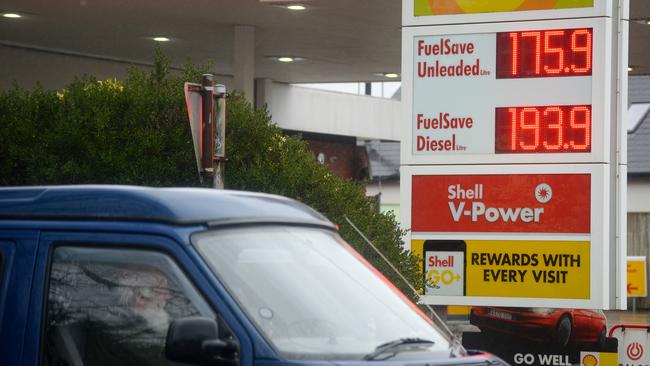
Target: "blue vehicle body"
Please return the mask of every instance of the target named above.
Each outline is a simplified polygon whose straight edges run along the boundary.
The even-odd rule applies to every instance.
[[[53,187],[0,188],[0,365],[48,365],[44,355],[46,346],[45,325],[49,275],[53,250],[59,246],[74,246],[83,243],[83,247],[144,248],[163,253],[172,258],[192,282],[212,308],[216,309],[238,339],[240,366],[330,365],[334,364],[362,366],[371,363],[400,366],[406,363],[397,361],[327,360],[291,361],[282,357],[263,335],[191,243],[190,237],[195,233],[223,227],[234,228],[255,225],[290,225],[336,231],[335,225],[307,206],[283,197],[243,192],[228,192],[200,189],[161,189],[134,187],[95,186],[63,186]],[[502,361],[483,355],[472,357],[459,357],[417,363],[422,364],[494,364]]]

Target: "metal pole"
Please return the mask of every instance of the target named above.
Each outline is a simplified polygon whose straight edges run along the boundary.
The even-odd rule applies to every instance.
[[[226,135],[226,86],[217,83],[214,88],[217,108],[215,122],[215,147],[214,164],[215,168],[214,183],[214,188],[219,189],[224,189],[225,163],[226,157],[225,153]]]
[[[204,74],[202,77],[202,106],[201,121],[202,125],[201,132],[201,162],[203,173],[203,175],[208,177],[213,176],[214,172],[213,160],[214,150],[214,76],[211,74]]]

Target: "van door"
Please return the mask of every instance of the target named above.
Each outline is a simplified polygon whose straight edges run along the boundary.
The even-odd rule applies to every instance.
[[[39,268],[45,285],[41,291],[45,296],[39,307],[35,303],[31,310],[35,314],[43,314],[44,321],[40,328],[40,346],[32,354],[41,356],[28,361],[26,356],[26,365],[38,364],[45,366],[62,365],[78,366],[121,365],[177,365],[164,357],[164,349],[167,329],[174,319],[192,316],[204,316],[220,320],[219,336],[239,344],[243,354],[250,344],[240,326],[221,307],[195,265],[179,244],[165,237],[115,234],[47,233],[42,236],[39,252]],[[249,357],[239,357],[240,365],[253,364]]]
[[[25,334],[25,327],[28,316],[28,311],[30,290],[33,274],[38,235],[37,231],[26,231],[0,230],[0,365],[21,365]]]

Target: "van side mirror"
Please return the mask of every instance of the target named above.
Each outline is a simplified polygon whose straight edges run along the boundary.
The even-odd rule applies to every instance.
[[[172,361],[185,363],[205,365],[236,366],[238,365],[239,354],[237,345],[233,342],[218,339],[218,326],[216,320],[208,317],[187,317],[174,320],[168,329],[165,350],[165,354],[166,358]]]

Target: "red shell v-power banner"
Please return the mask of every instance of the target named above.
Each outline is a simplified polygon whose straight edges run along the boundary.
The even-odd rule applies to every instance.
[[[421,233],[432,232],[502,232],[590,234],[591,176],[587,174],[496,174],[492,175],[427,175],[413,176],[412,185],[412,231]]]

